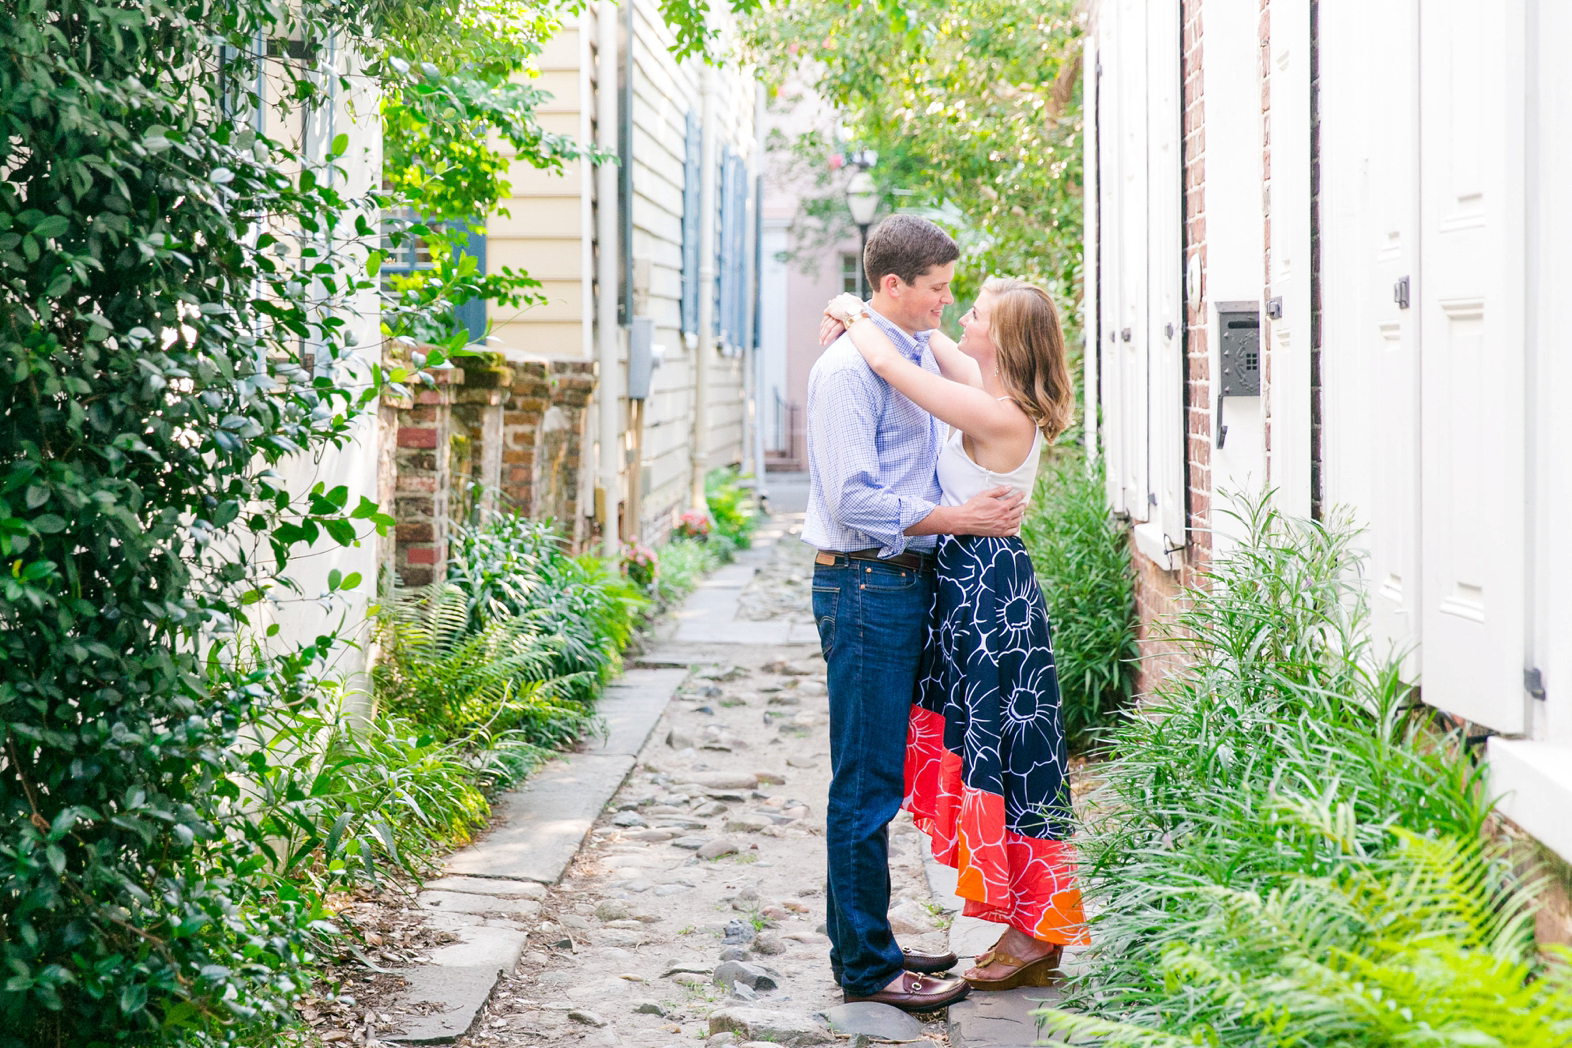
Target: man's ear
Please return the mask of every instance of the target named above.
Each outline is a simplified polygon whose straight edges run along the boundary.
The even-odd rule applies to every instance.
[[[899,297],[901,292],[906,286],[899,276],[893,273],[888,273],[881,277],[878,290],[891,297]]]

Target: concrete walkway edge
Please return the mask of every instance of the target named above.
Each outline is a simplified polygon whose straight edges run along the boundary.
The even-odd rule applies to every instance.
[[[391,1041],[412,1045],[449,1044],[468,1032],[501,978],[515,969],[528,935],[512,918],[537,907],[520,888],[558,883],[605,806],[623,784],[670,699],[687,674],[686,668],[633,669],[607,687],[596,708],[607,729],[598,745],[592,740],[583,750],[553,759],[526,780],[521,789],[503,794],[493,806],[502,818],[488,836],[450,856],[444,876],[432,889],[456,882],[469,890],[460,892],[430,890],[420,893],[423,908],[443,907],[432,919],[447,924],[459,940],[433,952],[431,963],[407,971],[408,985],[402,997],[407,1002],[441,1002],[447,1007],[407,1022]]]

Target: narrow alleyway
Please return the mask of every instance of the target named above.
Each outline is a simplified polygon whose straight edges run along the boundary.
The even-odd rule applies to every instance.
[[[829,970],[823,894],[823,831],[829,760],[825,674],[807,608],[811,582],[811,550],[796,539],[801,513],[779,512],[741,563],[744,572],[721,572],[694,598],[638,666],[693,665],[622,787],[560,882],[544,891],[541,914],[513,976],[503,980],[461,1045],[692,1045],[696,1039],[722,1042],[827,1043],[832,1037],[812,1016],[841,1002]],[[921,837],[904,816],[892,829],[893,914],[904,942],[920,949],[943,950],[948,921],[931,902],[923,871]],[[942,1021],[900,1032],[947,1045]],[[757,568],[751,579],[739,587],[733,579]]]

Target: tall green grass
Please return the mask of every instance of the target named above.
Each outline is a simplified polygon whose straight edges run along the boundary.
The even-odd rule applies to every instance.
[[[1479,844],[1487,812],[1477,770],[1453,737],[1438,734],[1391,661],[1372,651],[1352,529],[1344,518],[1325,524],[1284,518],[1262,501],[1247,506],[1242,545],[1216,561],[1174,625],[1173,638],[1189,648],[1193,666],[1116,726],[1082,850],[1084,889],[1096,918],[1090,967],[1070,987],[1067,1010],[1046,1012],[1047,1025],[1117,1045],[1319,1045],[1566,1044],[1572,1035],[1564,975],[1545,969],[1535,957],[1526,914],[1533,886],[1517,884],[1499,854]],[[1527,1040],[1515,1032],[1550,1023]]]
[[[1126,530],[1108,513],[1103,493],[1100,459],[1090,470],[1079,451],[1065,450],[1045,460],[1021,531],[1044,595],[1053,632],[1054,653],[1061,693],[1061,709],[1070,749],[1079,752],[1093,747],[1099,734],[1112,726],[1131,698],[1138,652],[1133,577]]]

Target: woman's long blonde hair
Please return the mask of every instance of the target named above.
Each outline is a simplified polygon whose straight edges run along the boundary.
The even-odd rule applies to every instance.
[[[1016,278],[989,277],[981,290],[995,297],[989,320],[1001,384],[1050,441],[1070,426],[1074,408],[1074,395],[1066,365],[1064,339],[1055,304],[1045,290]]]

